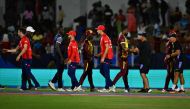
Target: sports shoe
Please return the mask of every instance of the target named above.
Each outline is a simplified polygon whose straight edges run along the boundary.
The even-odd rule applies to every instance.
[[[145,93],[146,92],[146,88],[145,90],[144,88],[138,91],[140,93]]]
[[[71,92],[73,92],[73,89],[69,88],[71,89],[66,89],[66,91]]]
[[[180,89],[179,92],[180,93],[185,93],[185,90]]]
[[[180,90],[181,89],[178,88],[174,89],[176,92],[179,92]]]
[[[57,91],[61,92],[65,92],[66,91],[62,88],[58,88]]]
[[[102,92],[100,93],[106,92],[106,93],[110,92],[109,89],[104,89],[106,88],[98,90],[98,92]]]
[[[110,92],[113,91],[111,92],[116,92],[115,88],[116,88],[114,84],[112,87],[109,87],[109,92]]]
[[[83,90],[81,85],[79,85],[79,86],[74,88],[74,91],[86,91],[84,90]]]
[[[161,89],[163,90],[160,92],[164,93],[168,91],[166,89]]]
[[[48,84],[51,89],[55,91],[56,91],[56,89],[54,85],[55,84],[50,81]]]
[[[127,89],[124,90],[125,93],[129,93],[129,90]]]
[[[153,91],[150,89],[146,89],[147,94],[148,93],[151,93]]]

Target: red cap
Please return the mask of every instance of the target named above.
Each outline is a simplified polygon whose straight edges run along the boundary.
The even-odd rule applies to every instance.
[[[72,30],[67,33],[65,34],[69,35],[76,36],[76,32],[73,30]]]
[[[95,29],[104,31],[105,30],[105,26],[104,25],[100,25]]]

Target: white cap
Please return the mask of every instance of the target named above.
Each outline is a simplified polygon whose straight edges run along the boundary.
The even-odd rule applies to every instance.
[[[30,32],[34,32],[36,31],[32,28],[34,27],[28,26],[26,29],[26,31]]]

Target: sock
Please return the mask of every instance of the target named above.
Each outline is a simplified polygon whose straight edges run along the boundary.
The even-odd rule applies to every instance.
[[[174,85],[173,83],[172,90],[174,90],[176,86],[175,83]]]
[[[181,90],[184,90],[184,85],[181,85]]]

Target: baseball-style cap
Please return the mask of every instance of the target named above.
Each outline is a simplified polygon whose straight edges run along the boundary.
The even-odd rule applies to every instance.
[[[73,30],[71,30],[67,33],[65,34],[69,35],[76,36],[76,32]]]
[[[139,33],[138,31],[138,35],[146,37],[146,32],[144,32],[140,31]]]
[[[94,30],[89,29],[85,31],[85,35],[90,36],[91,36],[95,34],[93,31]]]
[[[105,26],[103,25],[99,25],[96,29],[96,30],[100,30],[104,31],[105,30]]]
[[[177,33],[174,31],[170,31],[168,37],[168,38],[172,37],[176,37]]]
[[[26,29],[26,31],[34,33],[32,32],[36,32],[35,31],[32,26],[28,26]]]

